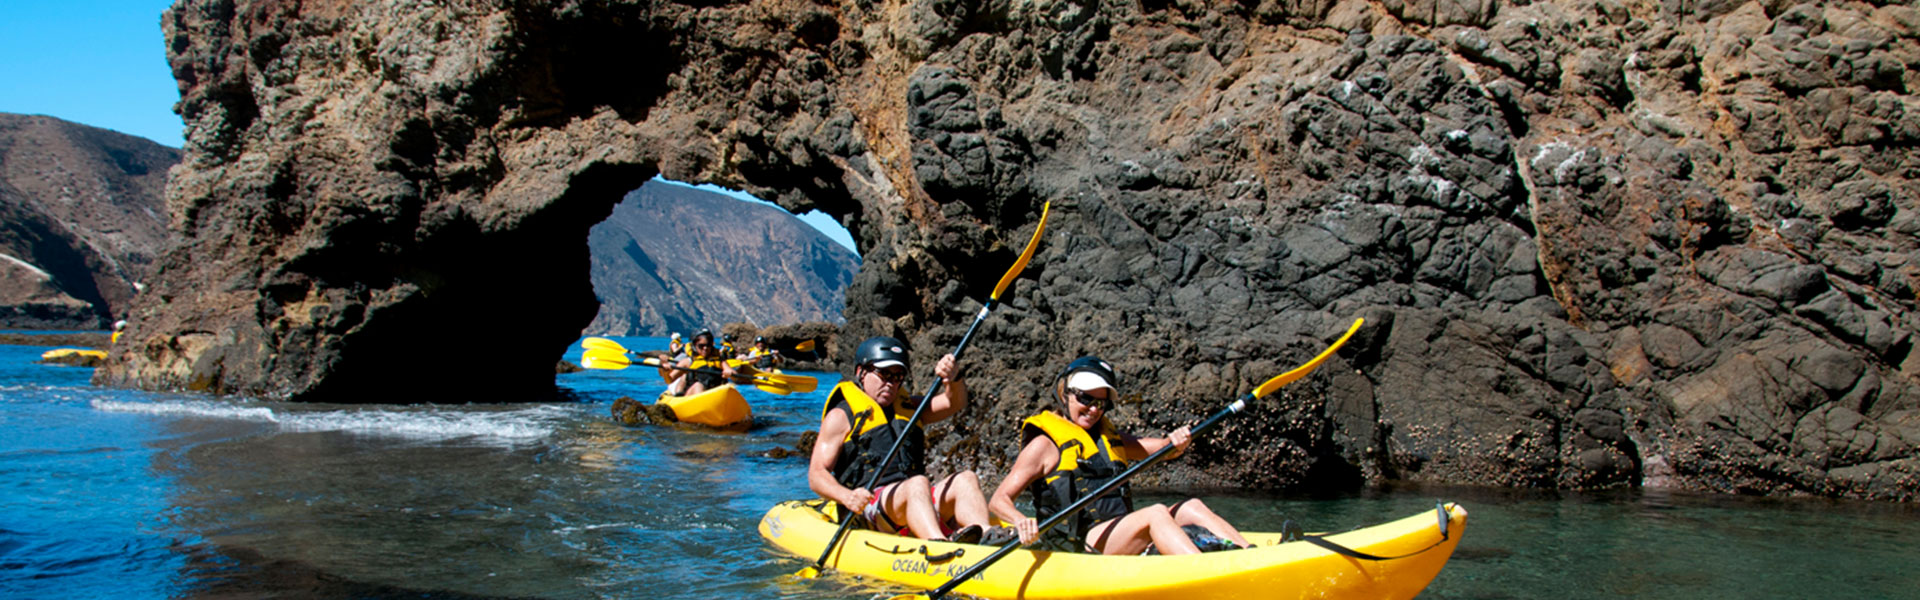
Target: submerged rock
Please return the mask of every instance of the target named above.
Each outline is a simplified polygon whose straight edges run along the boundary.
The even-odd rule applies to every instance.
[[[670,407],[655,403],[642,403],[630,397],[623,396],[615,400],[611,408],[612,417],[615,421],[629,426],[650,425],[673,425],[680,423]]]

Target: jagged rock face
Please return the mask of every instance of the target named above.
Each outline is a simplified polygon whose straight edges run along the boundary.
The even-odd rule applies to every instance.
[[[849,292],[841,355],[870,333],[908,337],[923,368],[956,342],[1051,200],[1054,213],[1039,254],[966,353],[975,407],[935,433],[939,468],[976,465],[995,477],[1013,455],[1017,419],[1048,404],[1052,374],[1078,353],[1113,360],[1135,398],[1115,412],[1120,424],[1154,433],[1200,417],[1313,354],[1358,315],[1371,324],[1322,372],[1264,399],[1158,476],[1161,483],[1258,487],[1345,487],[1389,478],[1570,488],[1641,484],[1739,492],[1913,498],[1920,425],[1915,353],[1917,105],[1920,15],[1892,3],[1472,2],[1081,3],[1064,1],[809,3],[287,3],[184,0],[165,20],[190,132],[188,161],[169,189],[183,246],[100,377],[105,382],[316,398],[416,376],[395,353],[427,337],[493,350],[433,372],[489,374],[434,383],[499,391],[446,399],[525,399],[551,384],[551,359],[593,315],[580,240],[624,190],[654,174],[739,187],[797,210],[819,207],[851,225],[865,261]],[[484,315],[499,327],[454,332],[463,318]]]
[[[167,238],[162,193],[168,169],[180,160],[180,151],[137,137],[42,116],[0,113],[0,327],[102,329],[129,310],[137,286],[153,272],[154,262]]]
[[[720,330],[721,324],[738,322],[765,325],[811,322],[843,322],[845,290],[860,262],[852,252],[782,210],[683,185],[652,180],[623,199],[606,221],[594,226],[588,236],[592,257],[591,278],[601,305],[587,332],[597,335],[665,335],[674,331],[689,336],[702,329]]]

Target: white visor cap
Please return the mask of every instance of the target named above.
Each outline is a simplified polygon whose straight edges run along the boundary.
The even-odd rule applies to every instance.
[[[1086,371],[1075,372],[1068,380],[1067,387],[1077,391],[1089,391],[1100,388],[1115,389],[1108,380],[1095,373]]]

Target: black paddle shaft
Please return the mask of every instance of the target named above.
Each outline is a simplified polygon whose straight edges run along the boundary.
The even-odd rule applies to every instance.
[[[1038,524],[1038,533],[1043,534],[1087,505],[1115,489],[1142,469],[1163,459],[1165,455],[1176,448],[1170,443],[1128,468],[1115,478]],[[959,585],[985,569],[1020,546],[1020,541],[1015,540],[1005,544],[984,559],[955,576],[948,582],[930,592],[928,598],[939,599]],[[1245,399],[1238,400],[1212,415],[1191,430],[1191,435],[1197,435],[1209,429],[1225,418],[1241,411],[1253,397],[1250,393]]]
[[[937,376],[910,418],[905,429],[895,436],[895,440],[865,483],[863,488],[871,490],[907,438],[907,432],[917,425],[933,396],[946,381],[943,377]],[[951,354],[957,359],[962,353],[970,340],[998,301],[991,298],[982,308]],[[821,555],[816,561],[816,567],[823,566],[847,531],[849,524],[853,521],[852,514],[843,519],[837,531]]]

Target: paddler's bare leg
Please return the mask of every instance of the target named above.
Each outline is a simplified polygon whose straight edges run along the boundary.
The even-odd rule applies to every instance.
[[[955,523],[962,528],[975,524],[983,528],[990,526],[989,514],[985,497],[981,490],[977,475],[972,471],[963,471],[947,478],[937,489],[940,515],[950,515]]]
[[[1163,555],[1195,554],[1200,551],[1175,522],[1172,514],[1165,505],[1157,504],[1134,511],[1117,519],[1111,519],[1095,525],[1088,533],[1090,544],[1105,555],[1137,555],[1144,551],[1150,543]]]
[[[1172,510],[1176,524],[1181,525],[1195,525],[1205,528],[1220,537],[1232,541],[1243,548],[1251,546],[1250,542],[1232,525],[1212,511],[1200,499],[1189,499],[1175,504]]]

